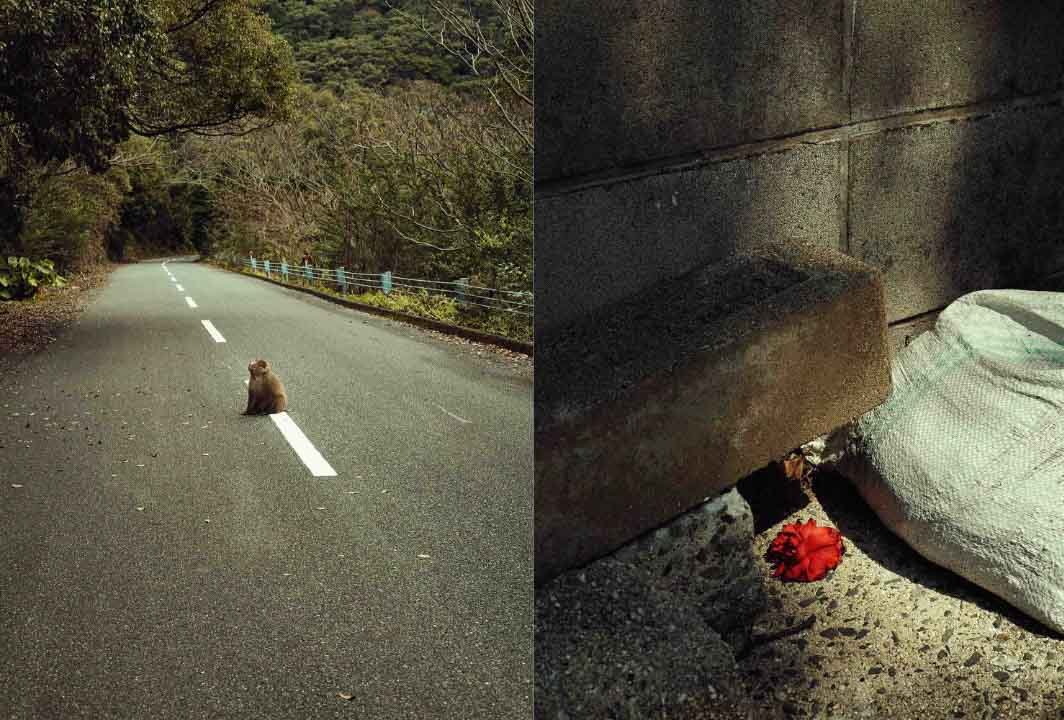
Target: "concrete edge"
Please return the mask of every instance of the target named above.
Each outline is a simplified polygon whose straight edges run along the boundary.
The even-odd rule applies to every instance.
[[[534,357],[534,343],[529,343],[443,322],[341,298],[311,288],[288,284],[281,281],[254,274],[240,272],[208,260],[207,264],[220,269],[267,282],[286,288],[309,294],[328,301],[361,311],[452,335],[522,353]]]

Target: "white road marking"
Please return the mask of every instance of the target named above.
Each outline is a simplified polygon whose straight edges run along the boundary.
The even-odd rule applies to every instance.
[[[226,343],[225,339],[209,320],[202,320],[201,322],[207,331],[215,341],[217,343]]]
[[[178,284],[177,283],[176,288],[179,292],[184,292],[184,289],[182,285]]]
[[[282,412],[269,415],[271,419],[307,468],[314,477],[326,477],[337,476],[336,472],[306,437],[300,429],[286,412]]]
[[[444,408],[440,405],[434,403],[435,406],[443,412],[454,419],[459,421],[470,425],[471,421],[460,417],[452,413]]]
[[[189,296],[185,296],[186,303],[190,306],[189,307],[194,309],[198,307],[198,306],[193,299]]]
[[[176,277],[172,276],[170,276],[170,280],[175,283],[177,282]]]

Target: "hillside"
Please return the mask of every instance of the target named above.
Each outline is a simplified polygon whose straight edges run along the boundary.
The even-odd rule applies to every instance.
[[[341,94],[346,85],[353,82],[369,87],[377,87],[405,80],[428,79],[448,86],[469,79],[468,69],[458,59],[446,53],[418,26],[417,17],[434,18],[426,0],[263,0],[262,10],[273,20],[274,31],[291,43],[299,72],[304,81],[314,85],[328,87]],[[490,15],[486,7],[474,1],[474,11],[490,21]]]

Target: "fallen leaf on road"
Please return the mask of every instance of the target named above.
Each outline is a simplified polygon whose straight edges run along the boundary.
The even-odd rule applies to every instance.
[[[430,557],[429,555],[425,554],[418,554],[417,557],[420,558],[425,559],[429,559]]]
[[[143,506],[139,506],[135,508],[137,509],[135,510],[139,511],[143,511],[144,509],[144,507]]]
[[[352,700],[353,699],[353,695],[345,693],[338,693],[338,697],[343,700],[348,701]]]
[[[25,487],[21,484],[11,484],[11,487],[14,488],[20,488]]]
[[[317,510],[324,510],[327,508],[323,507],[316,507]]]

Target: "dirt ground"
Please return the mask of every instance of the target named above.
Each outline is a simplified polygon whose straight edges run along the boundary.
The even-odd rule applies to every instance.
[[[583,717],[650,718],[889,718],[931,720],[942,718],[1064,718],[1064,640],[973,584],[923,559],[882,525],[844,478],[820,471],[805,488],[794,481],[764,475],[739,487],[753,509],[755,536],[752,552],[764,570],[761,580],[766,602],[742,633],[724,635],[735,664],[723,671],[719,652],[692,661],[690,647],[676,650],[653,642],[666,629],[686,621],[680,645],[696,636],[698,648],[710,647],[719,634],[706,639],[697,614],[679,607],[686,599],[675,596],[628,596],[599,572],[601,591],[588,589],[588,583],[573,583],[570,573],[537,590],[537,623],[549,623],[563,604],[574,601],[580,609],[565,621],[578,628],[601,627],[605,616],[617,631],[581,660],[604,665],[582,691],[614,693],[615,702],[576,703],[571,696],[561,699],[542,675],[544,664],[537,658],[536,720],[576,720]],[[846,551],[841,565],[822,582],[783,583],[773,579],[763,555],[783,524],[811,518],[842,531]],[[653,677],[655,658],[631,659],[647,649],[664,656],[657,682],[628,683],[628,690],[609,689],[611,668],[635,678],[642,663]],[[577,672],[570,663],[579,650],[570,646],[566,658],[553,657],[552,671]],[[536,655],[551,656],[546,634],[537,629]],[[626,606],[622,615],[609,615],[617,604]],[[659,604],[676,604],[665,612]],[[694,668],[702,676],[690,680]]]
[[[63,288],[41,288],[33,298],[23,301],[0,301],[0,366],[18,357],[38,350],[53,342],[64,327],[74,320],[95,291],[104,286],[110,273],[117,265],[106,264],[66,277],[67,283]]]

